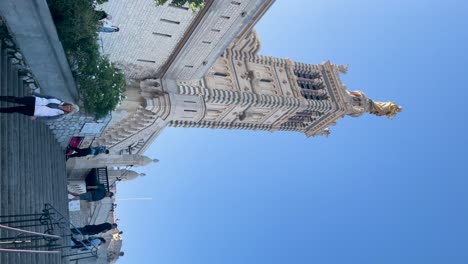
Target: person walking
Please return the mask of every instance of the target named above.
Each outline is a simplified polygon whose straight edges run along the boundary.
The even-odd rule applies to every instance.
[[[107,13],[103,10],[95,10],[95,14],[98,20],[106,19],[111,20],[112,18],[112,16]]]
[[[107,150],[105,146],[101,146],[84,148],[79,148],[68,145],[68,149],[70,149],[76,152],[67,156],[69,157],[67,158],[77,157],[81,157],[91,155],[97,155],[102,153],[109,154],[109,150]]]
[[[97,31],[99,32],[103,32],[108,33],[117,32],[120,30],[118,26],[114,26],[108,19],[102,19],[98,21],[99,26]]]
[[[81,194],[73,192],[68,191],[70,192],[68,193],[75,197],[73,197],[72,200],[85,200],[91,202],[97,201],[101,200],[106,197],[111,197],[115,194],[112,192],[108,192],[103,184],[98,184],[94,186],[87,186],[87,192]]]
[[[67,103],[57,98],[50,96],[36,94],[33,96],[18,97],[12,96],[0,96],[0,101],[4,101],[12,103],[20,104],[23,106],[5,107],[0,109],[0,113],[19,113],[24,115],[31,116],[31,120],[42,119],[46,119],[55,118],[59,117],[63,115],[69,115],[79,111],[79,107],[71,103]]]

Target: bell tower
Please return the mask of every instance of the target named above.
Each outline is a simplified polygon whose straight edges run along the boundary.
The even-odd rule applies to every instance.
[[[329,61],[318,64],[299,63],[286,58],[277,58],[257,54],[260,47],[260,42],[255,31],[251,30],[236,39],[222,54],[201,79],[186,80],[160,79],[148,79],[140,82],[139,93],[141,103],[136,112],[109,129],[104,136],[98,139],[98,143],[124,153],[142,153],[166,126],[176,127],[238,129],[274,131],[291,131],[303,133],[308,137],[315,136],[327,136],[331,133],[329,127],[335,125],[337,120],[347,115],[357,117],[366,112],[380,116],[384,115],[391,118],[403,109],[392,102],[381,103],[372,101],[362,91],[348,91],[339,76],[347,73],[347,65],[334,65]]]
[[[195,127],[281,131],[294,131],[303,133],[309,136],[329,135],[330,131],[328,127],[346,115],[356,116],[366,112],[373,112],[372,100],[368,99],[362,92],[348,92],[339,75],[347,73],[347,65],[335,65],[328,61],[317,65],[296,62],[289,59],[281,59],[257,54],[260,44],[256,32],[252,30],[244,36],[236,40],[222,55],[210,69],[202,80],[177,80],[178,93],[185,95],[198,95],[204,104],[202,118],[198,120],[185,120],[175,117],[169,122],[169,126],[182,127]]]

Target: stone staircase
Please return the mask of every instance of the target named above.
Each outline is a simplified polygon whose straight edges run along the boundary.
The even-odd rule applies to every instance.
[[[33,121],[27,116],[16,114],[0,114],[0,216],[22,214],[41,213],[45,203],[53,205],[60,213],[68,218],[67,182],[66,167],[64,152],[47,126],[39,121]],[[16,65],[12,64],[12,51],[0,42],[0,95],[25,96],[28,91],[25,88],[21,73]],[[28,264],[32,263],[42,264],[68,263],[60,254],[3,253],[3,251],[0,255],[0,264]],[[15,236],[17,232],[0,229],[0,238]],[[25,229],[38,232],[43,232],[45,227],[34,227]],[[14,106],[10,103],[0,102],[0,107]],[[61,239],[61,244],[69,245],[68,239]],[[0,222],[5,221],[5,218],[0,218]]]

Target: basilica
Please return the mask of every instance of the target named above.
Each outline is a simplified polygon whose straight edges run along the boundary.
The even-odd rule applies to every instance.
[[[339,76],[347,72],[347,65],[337,65],[327,60],[317,65],[293,61],[289,59],[258,55],[262,43],[253,27],[275,0],[208,0],[204,9],[197,13],[186,7],[179,7],[168,4],[156,7],[150,0],[137,0],[133,1],[115,0],[103,5],[104,10],[113,15],[122,30],[117,34],[102,34],[103,51],[129,75],[126,98],[112,115],[112,120],[100,137],[96,139],[95,144],[107,146],[116,153],[143,153],[165,127],[190,127],[300,132],[308,137],[328,136],[332,125],[347,115],[355,117],[367,113],[391,118],[403,109],[392,102],[377,102],[370,99],[361,91],[349,91]]]

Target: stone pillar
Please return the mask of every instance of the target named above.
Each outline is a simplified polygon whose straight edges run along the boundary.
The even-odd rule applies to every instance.
[[[114,167],[137,166],[145,166],[159,161],[156,159],[152,159],[146,156],[135,154],[129,155],[107,154],[99,154],[101,155],[83,157],[71,158],[67,161],[67,172],[71,172],[73,170],[80,170],[96,168],[109,167]]]

